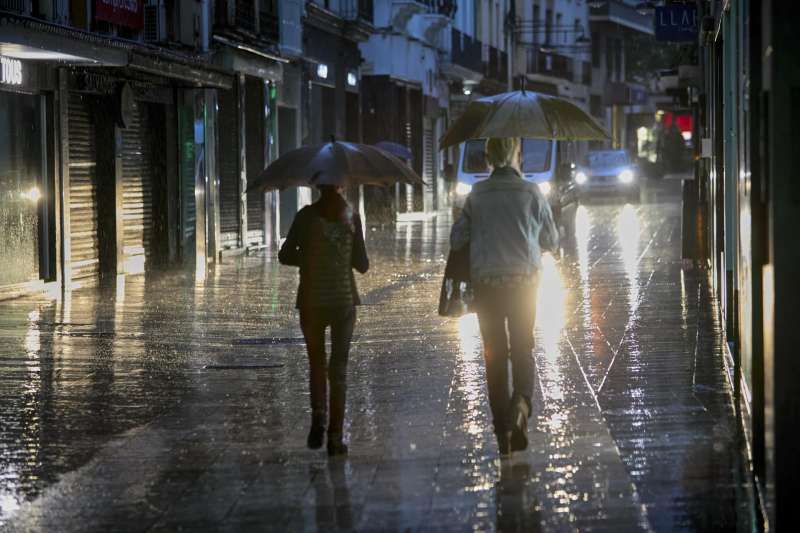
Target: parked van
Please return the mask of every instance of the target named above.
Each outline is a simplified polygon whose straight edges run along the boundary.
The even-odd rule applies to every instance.
[[[550,204],[557,224],[561,225],[565,223],[564,217],[573,214],[578,200],[578,193],[573,177],[577,156],[574,142],[524,138],[522,142],[522,160],[521,169],[524,179],[536,183]],[[459,145],[459,155],[457,171],[457,181],[452,202],[454,218],[459,215],[467,196],[475,183],[488,178],[490,173],[485,156],[485,139],[473,139]]]

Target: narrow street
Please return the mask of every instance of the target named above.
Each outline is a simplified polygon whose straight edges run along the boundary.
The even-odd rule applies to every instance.
[[[594,202],[579,207],[558,261],[547,256],[541,283],[536,328],[537,381],[529,451],[500,462],[490,423],[477,322],[473,314],[458,321],[437,316],[436,309],[451,220],[398,224],[396,229],[367,228],[372,269],[358,280],[363,299],[348,371],[348,459],[333,459],[305,447],[309,416],[306,351],[294,309],[296,270],[279,265],[273,253],[232,258],[210,270],[205,281],[175,272],[126,277],[118,286],[79,289],[60,300],[37,295],[0,303],[0,528],[4,531],[313,531],[317,530],[698,531],[747,529],[750,491],[730,388],[723,363],[723,342],[706,271],[682,269],[680,181],[650,183],[640,205]]]

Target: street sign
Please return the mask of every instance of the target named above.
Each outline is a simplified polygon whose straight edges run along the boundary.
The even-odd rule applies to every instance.
[[[680,42],[688,42],[695,41],[698,36],[698,27],[697,6],[693,2],[692,4],[675,4],[656,7],[655,16],[655,36],[657,41]]]

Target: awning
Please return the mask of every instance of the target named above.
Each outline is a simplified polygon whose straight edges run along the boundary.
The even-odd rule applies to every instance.
[[[283,81],[283,64],[289,63],[289,60],[254,47],[216,34],[212,40],[224,45],[214,53],[214,64],[225,69],[272,81],[277,83]]]
[[[42,62],[65,66],[125,67],[161,77],[178,80],[196,87],[229,88],[233,86],[233,77],[208,62],[202,57],[195,57],[135,42],[112,38],[14,15],[2,15],[0,19],[0,55],[21,60]]]
[[[125,66],[128,62],[128,47],[120,45],[116,46],[110,39],[102,38],[70,29],[11,16],[0,18],[0,55],[22,60],[55,62],[64,65],[109,66]]]

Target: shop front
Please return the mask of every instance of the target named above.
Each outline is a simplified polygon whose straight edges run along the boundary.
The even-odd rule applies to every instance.
[[[53,71],[11,57],[0,56],[0,226],[3,230],[0,234],[0,294],[7,296],[37,288],[56,280],[55,197],[51,126],[53,119]]]

